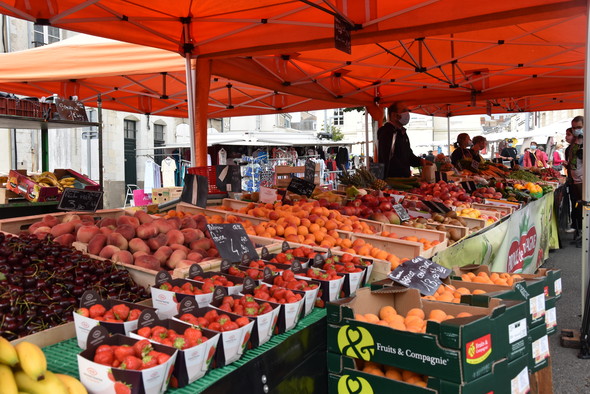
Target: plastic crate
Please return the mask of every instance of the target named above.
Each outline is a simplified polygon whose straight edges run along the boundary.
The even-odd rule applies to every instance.
[[[191,167],[187,169],[187,173],[194,175],[199,175],[207,177],[208,181],[208,186],[209,194],[219,194],[223,195],[227,193],[226,192],[219,190],[216,185],[217,174],[216,173],[216,166],[205,166],[203,167]]]

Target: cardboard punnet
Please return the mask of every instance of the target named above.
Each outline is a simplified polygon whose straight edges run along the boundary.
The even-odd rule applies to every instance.
[[[250,340],[252,347],[257,347],[267,342],[272,336],[279,317],[280,308],[280,304],[273,303],[269,302],[273,310],[263,314],[255,316],[245,316],[254,320],[254,326]],[[217,288],[213,297],[211,304],[212,307],[217,308],[221,306],[224,297],[229,295],[222,288]],[[241,299],[243,295],[230,295],[235,300]],[[259,305],[267,301],[260,300],[255,302]],[[225,311],[220,312],[225,314]]]
[[[198,288],[198,283],[194,281],[183,279],[172,279],[170,275],[167,271],[161,271],[156,275],[155,286],[150,288],[151,292],[153,305],[158,311],[159,315],[163,318],[169,318],[177,314],[179,303],[186,297],[194,298],[200,306],[205,306],[209,304],[213,296],[213,292],[201,294],[192,295],[166,290],[158,288],[163,284],[168,283],[174,286],[181,286],[188,283]]]
[[[215,362],[213,368],[219,368],[228,365],[240,359],[246,348],[250,340],[252,331],[254,327],[254,319],[249,318],[250,323],[244,326],[234,330],[221,332],[218,342],[214,358]],[[209,306],[200,308],[194,299],[190,298],[186,298],[181,301],[179,308],[179,314],[173,317],[173,319],[182,322],[181,317],[185,314],[190,314],[196,317],[204,317],[207,312],[213,310],[218,310]],[[227,315],[234,321],[242,316],[231,313],[223,312]]]
[[[328,386],[330,394],[349,394],[354,392],[365,393],[377,393],[432,394],[442,393],[447,394],[511,393],[516,394],[525,394],[529,392],[530,385],[527,364],[527,357],[523,356],[511,362],[505,359],[501,359],[493,364],[491,372],[472,381],[461,384],[433,377],[427,377],[427,387],[422,387],[402,381],[380,376],[362,371],[359,360],[337,354],[328,353]]]
[[[504,357],[511,352],[506,331],[500,333],[497,327],[507,325],[511,314],[507,312],[508,306],[499,299],[489,299],[487,308],[481,307],[424,300],[420,298],[419,292],[414,289],[391,294],[387,288],[378,293],[371,293],[370,289],[364,288],[358,291],[356,297],[328,304],[328,351],[401,368],[459,383],[468,382],[489,373],[493,362]],[[427,316],[435,308],[454,316],[462,312],[469,312],[473,316],[448,320],[441,322],[427,321],[426,333],[417,333],[397,330],[386,326],[359,321],[354,318],[355,314],[372,313],[378,315],[380,308],[387,305],[392,306],[404,317],[411,308],[422,308]],[[519,303],[511,306],[518,308]]]
[[[163,364],[143,370],[132,370],[122,369],[100,364],[93,362],[96,349],[101,345],[126,345],[133,346],[139,340],[118,334],[110,336],[104,327],[98,326],[89,332],[88,348],[77,356],[80,380],[90,394],[110,394],[116,392],[115,387],[118,383],[130,386],[130,392],[134,394],[160,394],[166,391],[177,354],[177,350],[158,344],[152,344],[154,350],[169,355],[170,359]]]
[[[173,376],[175,381],[174,387],[183,387],[195,381],[205,375],[211,365],[217,346],[220,336],[218,332],[212,331],[204,328],[200,328],[206,341],[198,345],[182,350],[178,349],[176,360],[174,364]],[[138,323],[138,328],[130,333],[129,336],[136,339],[147,339],[137,334],[138,330],[144,327],[150,327],[161,326],[166,328],[175,330],[177,334],[181,335],[192,325],[171,319],[160,320],[156,314],[149,311],[144,311],[140,316]],[[150,342],[159,343],[149,338]]]
[[[212,278],[218,276],[222,276],[226,278],[235,285],[232,286],[223,286],[228,292],[228,294],[237,294],[242,291],[243,283],[243,278],[232,275],[214,272],[204,272],[202,267],[198,264],[192,264],[189,268],[187,280],[195,281],[196,282],[202,284],[204,280],[196,279],[199,277],[205,279]]]
[[[557,331],[557,322],[556,301],[559,299],[556,297],[547,297],[545,301],[546,303],[546,309],[545,320],[547,332],[548,335],[554,335]]]
[[[357,272],[344,272],[346,271],[336,272],[340,275],[344,276],[344,281],[342,287],[342,291],[345,298],[352,295],[359,289],[363,276],[365,276],[365,271],[364,267],[358,266],[354,267],[361,270]],[[325,265],[331,263],[338,267],[344,267],[344,264],[335,261],[339,259],[333,259],[332,255],[325,257],[318,253],[310,262],[313,268],[317,268],[322,269],[325,273],[326,269]]]
[[[318,281],[310,280],[306,282],[310,285],[316,285],[317,287],[313,289],[307,290],[301,290],[304,294],[304,303],[303,307],[301,311],[301,319],[311,313],[315,305],[316,300],[320,289],[320,284]],[[263,281],[263,284],[273,285],[277,277],[273,275],[273,277],[267,280]]]
[[[529,368],[531,372],[535,372],[548,366],[549,365],[550,351],[546,325],[542,325],[537,327],[536,327],[529,330],[529,341],[530,347]]]
[[[90,332],[94,327],[99,325],[105,327],[109,333],[126,335],[133,330],[137,328],[138,323],[137,319],[120,323],[116,322],[111,322],[101,321],[88,317],[83,316],[74,310],[73,315],[78,346],[82,349],[86,349],[87,343],[87,338]],[[80,299],[80,308],[90,308],[92,305],[99,304],[103,305],[107,310],[115,305],[124,304],[132,310],[137,309],[141,311],[148,310],[156,312],[155,309],[147,306],[114,299],[109,299],[103,300],[97,292],[93,290],[89,290],[84,293]]]
[[[298,267],[292,267],[293,271],[295,274],[296,279],[308,280],[312,280],[316,281],[320,283],[320,290],[318,293],[318,298],[325,302],[335,301],[341,297],[341,291],[343,287],[345,279],[345,275],[338,274],[339,279],[329,280],[323,280],[315,278],[311,278],[305,275],[305,271],[302,269],[298,269]]]

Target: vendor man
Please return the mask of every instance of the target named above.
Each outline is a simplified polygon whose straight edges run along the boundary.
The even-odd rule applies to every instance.
[[[388,115],[389,121],[382,126],[377,132],[378,148],[378,162],[384,163],[385,171],[385,177],[411,177],[411,172],[410,167],[416,167],[425,165],[426,161],[414,155],[404,126],[409,123],[410,115],[406,107],[400,103],[393,103],[388,108]]]

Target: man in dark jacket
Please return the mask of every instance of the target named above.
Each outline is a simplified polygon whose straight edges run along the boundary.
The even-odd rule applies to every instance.
[[[378,146],[378,162],[384,163],[385,169],[385,177],[407,177],[411,176],[411,172],[410,167],[416,167],[424,165],[425,160],[415,156],[411,148],[408,136],[404,127],[409,121],[409,113],[404,105],[397,103],[393,103],[388,109],[388,115],[389,121],[382,126],[377,132]]]

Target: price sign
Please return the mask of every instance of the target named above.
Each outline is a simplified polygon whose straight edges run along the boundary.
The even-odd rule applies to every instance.
[[[310,159],[307,159],[304,170],[304,179],[309,182],[314,183],[315,177],[315,173],[316,163]]]
[[[259,197],[259,201],[262,203],[269,203],[273,204],[274,203],[278,200],[277,197],[277,190],[263,186],[260,186]]]
[[[351,33],[348,27],[348,23],[344,19],[338,15],[334,15],[334,36],[335,48],[348,54],[351,54]]]
[[[248,255],[251,259],[258,260],[259,258],[254,246],[241,224],[237,223],[231,224],[208,224],[207,227],[211,237],[217,248],[221,257],[231,262],[241,262],[243,255]]]
[[[448,176],[447,172],[435,171],[435,181],[438,182],[442,180],[442,181],[447,182],[448,180]]]
[[[384,179],[385,177],[385,172],[384,163],[370,163],[369,170],[377,179]]]
[[[95,212],[97,209],[103,196],[103,191],[93,191],[81,189],[70,188],[66,188],[62,194],[58,205],[58,209],[63,210],[86,212]]]
[[[88,122],[84,104],[79,101],[68,100],[60,98],[57,98],[55,103],[56,107],[56,114],[59,119],[75,121]]]
[[[393,208],[399,217],[402,222],[410,220],[410,216],[407,210],[400,204],[396,204],[392,206],[394,207]]]
[[[433,212],[446,214],[448,212],[452,210],[444,204],[439,202],[429,201],[422,201],[424,205],[428,208]]]
[[[418,289],[422,295],[434,295],[436,291],[442,283],[441,279],[448,277],[451,272],[451,270],[422,257],[417,257],[400,265],[392,272],[387,276],[392,280],[406,287]]]
[[[186,174],[184,180],[184,186],[180,197],[181,201],[203,208],[206,208],[207,204],[208,191],[208,181],[207,177],[199,175],[190,174]]]
[[[216,165],[216,185],[219,190],[226,192],[241,192],[241,182],[242,180],[240,170],[240,166],[236,165]]]
[[[293,177],[290,182],[287,188],[287,191],[300,195],[308,197],[311,197],[315,188],[315,184],[304,179],[296,177]]]
[[[469,193],[471,193],[477,190],[477,187],[474,181],[465,181],[461,182],[461,187],[462,185],[463,189]]]

